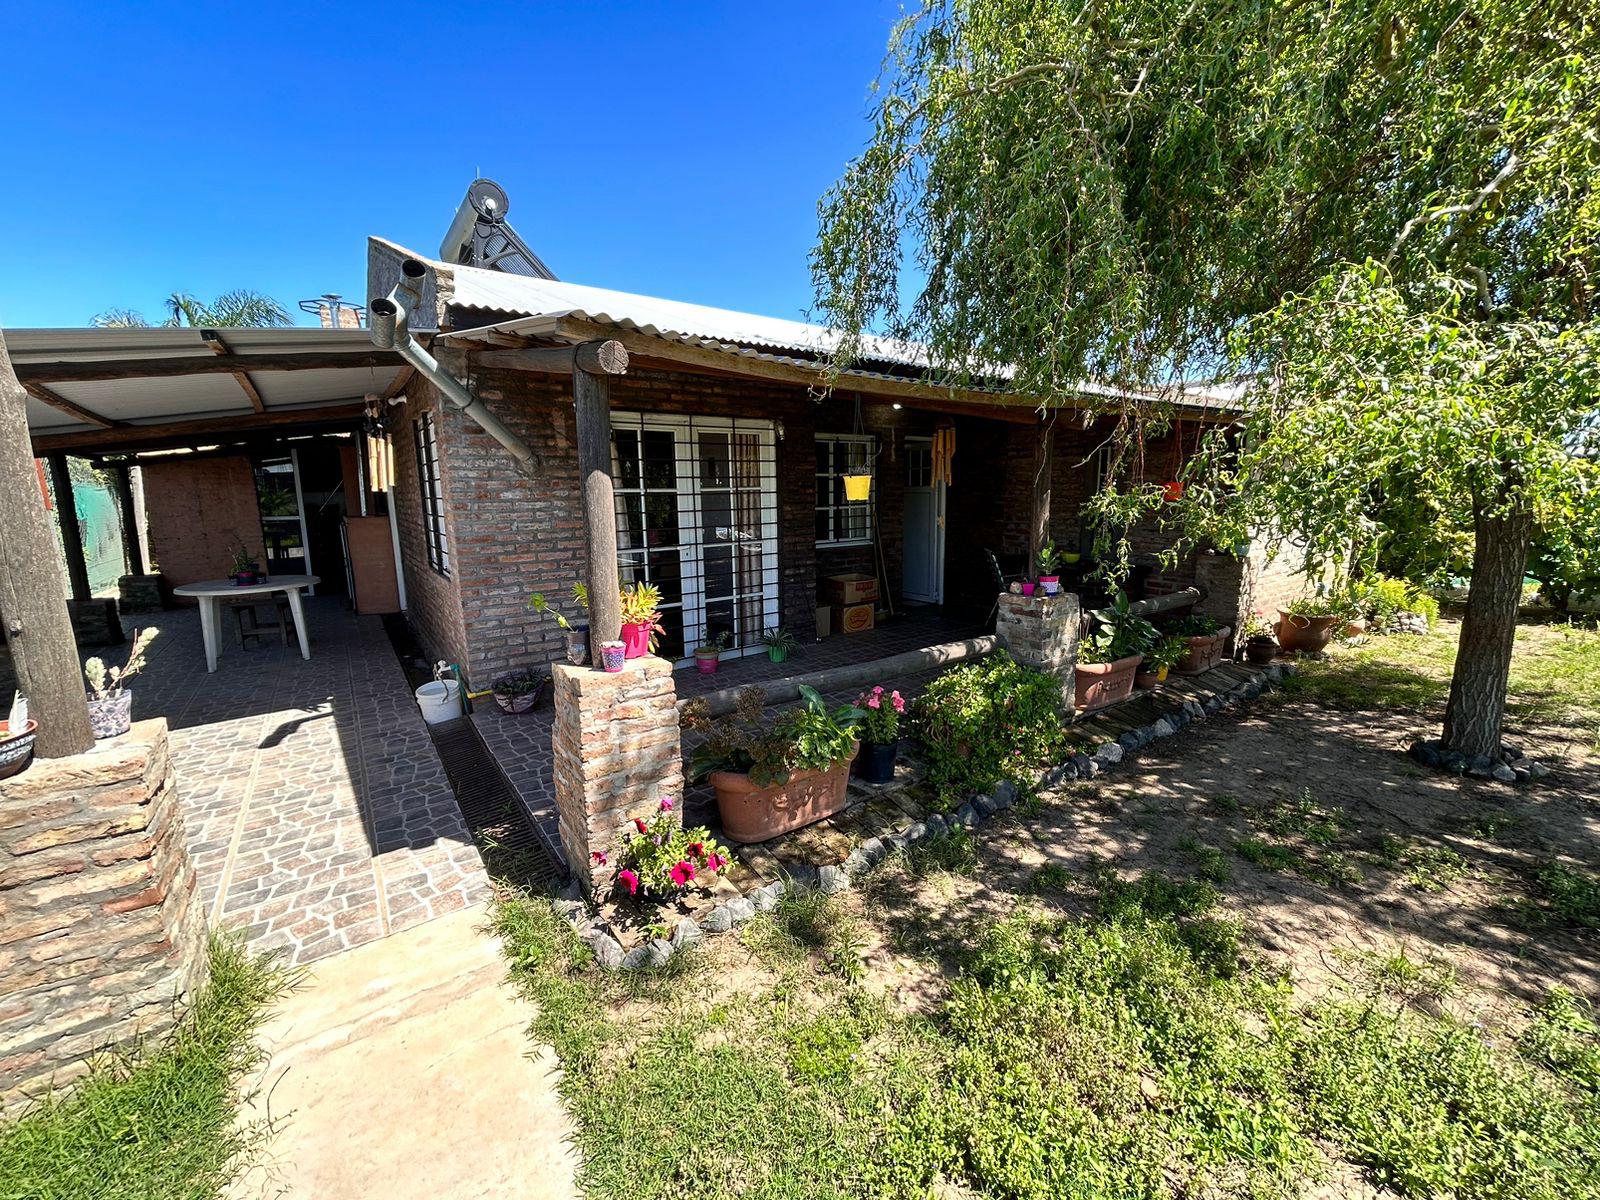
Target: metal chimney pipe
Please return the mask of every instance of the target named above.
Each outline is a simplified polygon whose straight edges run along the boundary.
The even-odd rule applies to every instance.
[[[368,305],[370,337],[377,347],[396,351],[448,399],[511,453],[525,471],[530,467],[534,458],[533,451],[503,424],[426,350],[409,333],[408,322],[410,313],[421,300],[421,282],[427,272],[427,266],[417,259],[406,259],[402,265],[402,279],[391,291],[387,298],[373,298]]]

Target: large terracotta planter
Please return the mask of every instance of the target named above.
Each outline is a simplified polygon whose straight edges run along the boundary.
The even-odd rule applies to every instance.
[[[1082,711],[1091,711],[1131,696],[1136,671],[1143,659],[1143,655],[1133,655],[1109,663],[1077,664],[1075,668],[1075,706]]]
[[[844,809],[848,803],[847,791],[851,766],[860,748],[858,743],[847,756],[825,769],[795,772],[787,781],[759,787],[744,773],[717,771],[708,777],[715,791],[725,839],[738,844],[758,843],[817,822]]]
[[[1230,630],[1225,627],[1215,634],[1186,638],[1188,649],[1172,669],[1179,675],[1193,675],[1201,673],[1221,663],[1225,653]]]
[[[1345,620],[1342,616],[1300,616],[1280,610],[1279,643],[1285,652],[1319,652],[1325,649],[1331,641],[1336,631],[1344,626]]]

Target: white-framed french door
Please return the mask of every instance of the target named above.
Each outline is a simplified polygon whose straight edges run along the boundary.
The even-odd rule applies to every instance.
[[[661,588],[664,629],[657,652],[682,664],[691,660],[694,648],[724,633],[731,639],[728,656],[761,652],[763,630],[778,624],[778,553],[774,425],[771,421],[617,412],[613,414],[613,473],[617,514],[619,573],[624,585],[642,580]]]
[[[906,479],[902,559],[902,594],[905,599],[937,604],[943,602],[945,555],[946,486],[934,471],[931,438],[907,437],[906,442]]]

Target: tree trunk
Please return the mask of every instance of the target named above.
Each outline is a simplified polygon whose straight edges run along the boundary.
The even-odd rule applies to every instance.
[[[1523,580],[1531,542],[1532,517],[1523,511],[1504,516],[1475,515],[1475,549],[1468,604],[1461,630],[1443,732],[1444,748],[1472,758],[1493,758],[1498,753]]]
[[[41,758],[62,757],[88,750],[94,743],[73,627],[67,611],[65,581],[29,445],[24,392],[13,373],[4,341],[0,336],[0,611],[19,688],[29,699],[30,716],[39,723],[36,752]]]

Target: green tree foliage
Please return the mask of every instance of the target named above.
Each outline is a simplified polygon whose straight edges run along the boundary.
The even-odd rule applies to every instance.
[[[160,324],[165,327],[226,328],[271,328],[292,326],[293,319],[280,303],[264,294],[246,289],[237,289],[221,294],[208,304],[186,293],[175,292],[164,301],[168,317]],[[146,328],[151,324],[138,310],[117,307],[97,315],[91,323],[101,328]]]
[[[1147,440],[1169,425],[1159,397],[1187,376],[1247,371],[1248,436],[1214,441],[1184,498],[1197,530],[1243,529],[1266,514],[1337,572],[1384,544],[1373,518],[1406,513],[1382,502],[1418,480],[1431,489],[1410,513],[1442,512],[1441,527],[1472,531],[1475,582],[1445,736],[1458,748],[1487,754],[1497,740],[1521,573],[1532,536],[1562,528],[1566,546],[1594,545],[1592,475],[1572,461],[1572,433],[1595,412],[1592,313],[1600,244],[1600,16],[1591,4],[1448,0],[1290,4],[1282,0],[1198,1],[1180,9],[1150,0],[943,0],[898,26],[877,96],[873,140],[824,199],[813,271],[820,309],[846,331],[839,362],[860,354],[867,328],[927,344],[935,374],[956,383],[1002,376],[1046,407],[1086,393],[1119,417],[1108,493],[1095,504],[1099,524],[1111,531],[1158,508],[1161,490],[1137,470]],[[1298,486],[1242,500],[1227,484],[1265,481],[1269,464],[1289,469]]]

